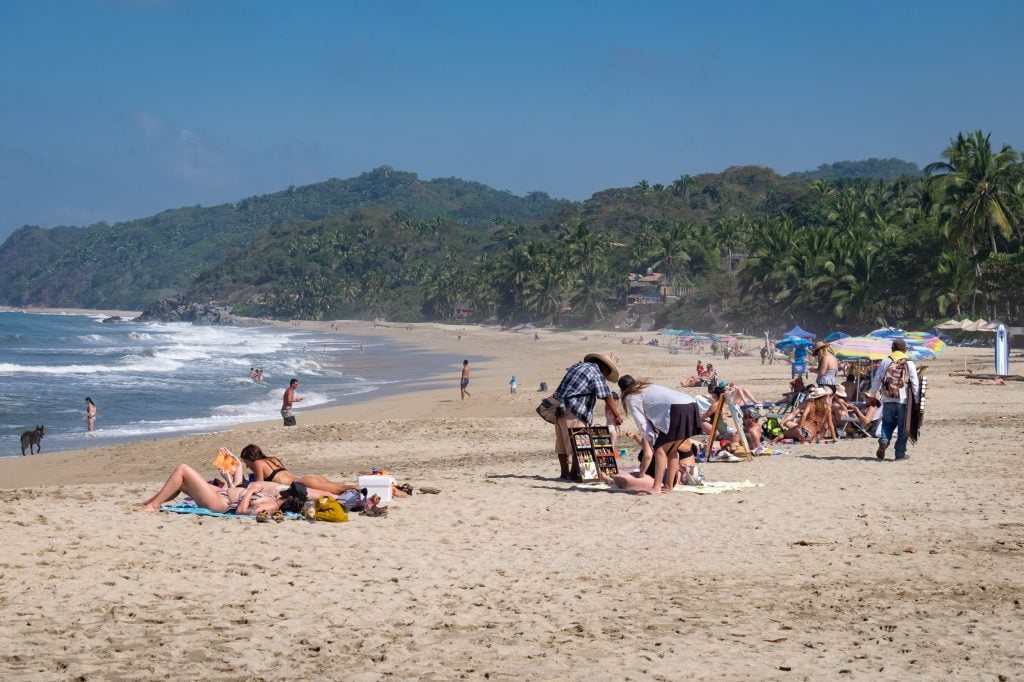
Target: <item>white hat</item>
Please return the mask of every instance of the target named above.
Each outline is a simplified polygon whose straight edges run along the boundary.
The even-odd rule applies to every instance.
[[[807,394],[807,400],[812,400],[824,397],[830,394],[829,390],[821,386],[817,386]]]

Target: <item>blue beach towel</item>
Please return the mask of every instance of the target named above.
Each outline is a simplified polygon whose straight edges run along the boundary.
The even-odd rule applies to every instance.
[[[163,505],[159,508],[161,512],[166,512],[217,517],[223,517],[245,519],[254,519],[256,515],[244,515],[232,513],[222,513],[191,505]],[[286,519],[303,519],[304,517],[300,514],[289,512],[284,513]]]

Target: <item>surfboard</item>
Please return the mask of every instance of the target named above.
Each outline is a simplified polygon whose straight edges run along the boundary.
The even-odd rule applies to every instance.
[[[999,324],[996,331],[995,352],[995,374],[1005,376],[1009,374],[1009,350],[1008,333],[1005,325]]]

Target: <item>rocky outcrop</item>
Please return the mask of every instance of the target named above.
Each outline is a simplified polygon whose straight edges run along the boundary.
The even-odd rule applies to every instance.
[[[159,301],[152,304],[138,317],[134,321],[190,322],[201,325],[235,325],[235,318],[226,310],[211,304],[198,303],[184,300],[180,295]]]
[[[102,323],[110,323],[121,322],[123,319],[119,316],[115,315],[106,318],[102,320]]]

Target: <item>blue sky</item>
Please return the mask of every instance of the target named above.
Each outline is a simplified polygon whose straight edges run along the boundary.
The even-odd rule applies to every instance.
[[[521,194],[536,190],[579,201],[602,189],[757,163],[787,174],[835,161],[889,156],[929,164],[959,130],[985,129],[996,143],[1024,149],[1024,60],[1019,46],[1024,4],[1009,2],[785,2],[389,0],[343,1],[183,0],[0,0],[0,238],[23,224],[78,225],[142,217],[176,206],[217,204],[334,177],[347,178],[384,164],[429,178],[457,176]]]

